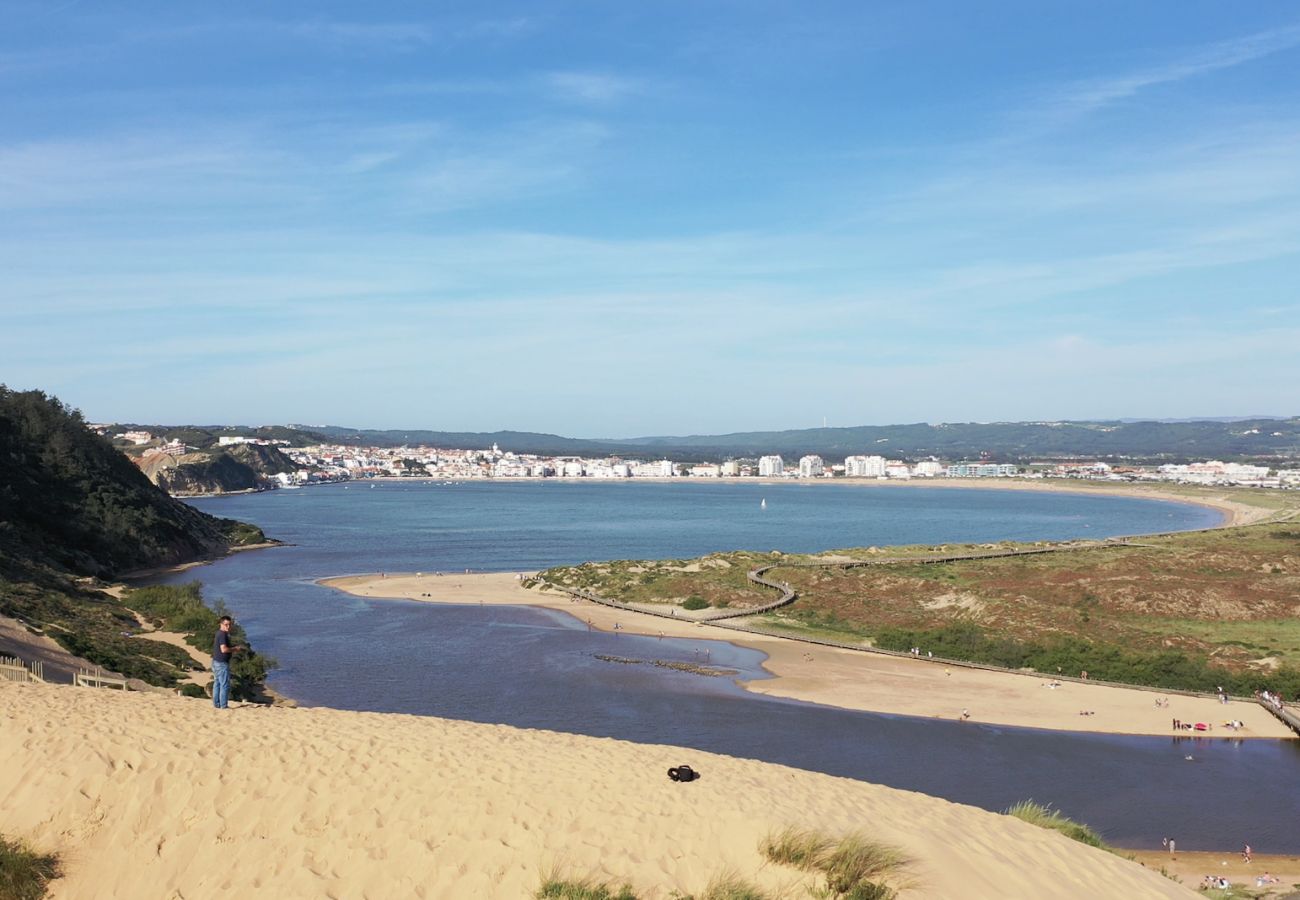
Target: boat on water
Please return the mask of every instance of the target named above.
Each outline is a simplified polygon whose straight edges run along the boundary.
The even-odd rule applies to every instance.
[[[767,506],[765,497],[761,499],[760,508],[765,510]]]

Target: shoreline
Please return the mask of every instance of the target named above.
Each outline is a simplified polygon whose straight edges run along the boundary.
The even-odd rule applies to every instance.
[[[749,692],[856,711],[958,721],[967,709],[972,723],[1070,732],[1184,738],[1191,736],[1170,731],[1171,718],[1217,725],[1227,719],[1242,720],[1246,730],[1197,732],[1199,740],[1296,739],[1294,733],[1256,704],[1235,700],[1224,706],[1215,699],[1159,693],[1144,689],[1068,681],[1053,689],[1046,675],[979,669],[809,644],[788,637],[734,631],[680,614],[678,618],[665,618],[573,599],[558,592],[524,588],[515,573],[445,574],[387,573],[322,578],[316,584],[368,599],[464,605],[540,607],[566,613],[600,631],[618,630],[639,635],[721,641],[766,654],[761,667],[773,677],[736,683]],[[1169,707],[1155,707],[1156,697],[1168,697]],[[1081,709],[1095,713],[1081,717]]]
[[[218,556],[191,560],[185,562],[130,571],[115,576],[113,581],[105,582],[108,586],[105,590],[126,586],[130,586],[128,582],[186,571],[190,569],[215,563],[239,553],[288,546],[284,541],[268,540],[260,543],[229,547],[225,553]]]

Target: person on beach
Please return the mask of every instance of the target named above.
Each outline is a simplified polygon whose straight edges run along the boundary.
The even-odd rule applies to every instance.
[[[230,676],[229,663],[233,654],[243,648],[234,645],[230,632],[233,622],[231,616],[227,615],[220,618],[218,629],[214,637],[212,656],[213,683],[212,692],[213,706],[218,709],[228,709],[230,685]]]

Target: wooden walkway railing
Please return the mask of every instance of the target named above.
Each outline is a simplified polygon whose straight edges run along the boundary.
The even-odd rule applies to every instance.
[[[43,669],[43,663],[38,661],[27,665],[19,658],[0,656],[0,680],[23,683],[30,682],[44,682]]]
[[[1260,697],[1259,701],[1260,705],[1277,718],[1293,731],[1300,735],[1300,715],[1294,710],[1281,703],[1275,704]]]
[[[125,678],[113,675],[105,675],[102,669],[97,667],[93,670],[80,669],[74,677],[74,685],[83,687],[108,688],[118,688],[124,691],[127,689],[127,683]]]

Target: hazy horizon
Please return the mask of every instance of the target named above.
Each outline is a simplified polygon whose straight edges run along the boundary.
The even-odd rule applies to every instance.
[[[1046,7],[1036,3],[822,4],[815,15],[782,3],[618,5],[498,2],[436,7],[401,1],[376,9],[335,2],[193,6],[157,2],[0,2],[0,383],[52,392],[96,422],[340,422],[349,427],[478,431],[674,435],[925,422],[1227,418],[1241,408],[1300,408],[1300,9],[1167,0]]]

